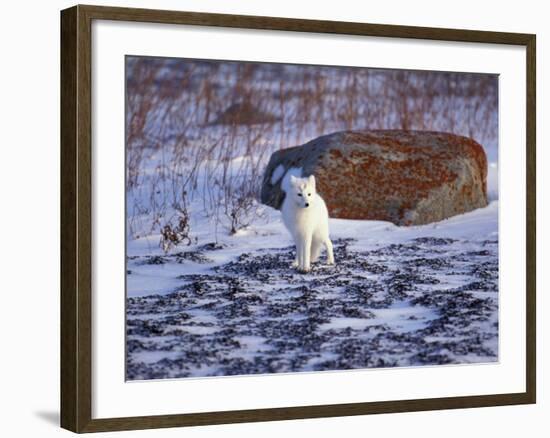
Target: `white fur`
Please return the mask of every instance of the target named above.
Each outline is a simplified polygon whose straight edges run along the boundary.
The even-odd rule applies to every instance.
[[[328,212],[325,202],[316,191],[315,179],[313,175],[306,178],[301,178],[291,175],[287,175],[282,186],[285,193],[285,198],[281,209],[283,221],[293,238],[296,245],[296,258],[293,266],[297,267],[299,271],[308,272],[311,267],[311,263],[317,260],[324,245],[327,250],[327,264],[334,264],[333,250],[332,243],[329,237],[329,220]]]

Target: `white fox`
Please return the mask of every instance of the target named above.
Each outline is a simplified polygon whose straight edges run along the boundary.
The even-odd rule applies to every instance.
[[[318,259],[323,245],[327,248],[327,263],[330,265],[334,264],[333,247],[329,235],[328,211],[325,202],[316,191],[315,177],[312,175],[306,178],[301,178],[290,175],[290,179],[283,182],[282,187],[286,195],[281,208],[283,221],[293,238],[296,245],[296,259],[292,265],[302,272],[308,272],[312,263]]]

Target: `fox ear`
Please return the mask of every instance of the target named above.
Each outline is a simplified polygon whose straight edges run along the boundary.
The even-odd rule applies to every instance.
[[[314,175],[310,175],[308,179],[308,183],[312,185],[314,188],[316,183],[315,177]]]
[[[291,175],[286,175],[282,180],[281,185],[281,189],[286,193],[287,193],[292,190],[292,188],[297,186],[297,179],[294,175],[290,174]]]

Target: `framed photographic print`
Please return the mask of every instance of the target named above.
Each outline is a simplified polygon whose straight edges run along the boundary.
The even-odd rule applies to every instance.
[[[76,6],[61,12],[61,257],[61,427],[77,432],[137,429],[535,403],[535,35],[525,34],[87,6]]]

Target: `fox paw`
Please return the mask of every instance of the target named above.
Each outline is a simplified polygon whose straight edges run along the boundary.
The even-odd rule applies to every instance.
[[[303,273],[307,273],[311,271],[311,268],[309,267],[297,267],[298,272]]]

